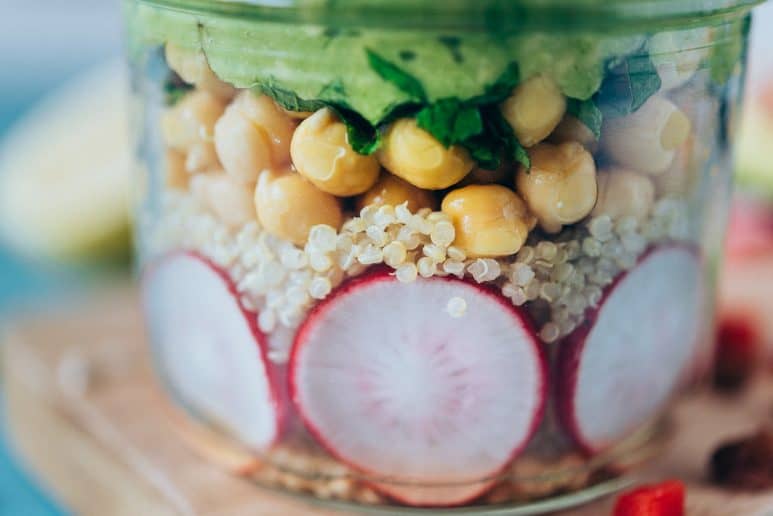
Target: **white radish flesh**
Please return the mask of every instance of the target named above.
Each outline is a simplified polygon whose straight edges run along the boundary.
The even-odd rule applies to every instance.
[[[223,272],[205,259],[191,253],[175,253],[153,265],[143,279],[143,297],[156,360],[162,375],[180,401],[194,412],[224,427],[253,449],[264,450],[274,443],[280,434],[284,417],[277,373],[266,359],[263,337],[256,325],[255,316],[242,308],[233,285]]]
[[[543,412],[546,383],[544,356],[531,327],[508,300],[475,284],[453,279],[418,280],[406,285],[384,271],[351,281],[317,307],[298,332],[290,363],[291,396],[309,429],[332,454],[374,478],[374,487],[410,505],[456,505],[477,497],[491,485],[491,477],[499,473],[528,442]],[[465,300],[468,308],[461,317],[453,317],[446,312],[449,300],[457,297]]]

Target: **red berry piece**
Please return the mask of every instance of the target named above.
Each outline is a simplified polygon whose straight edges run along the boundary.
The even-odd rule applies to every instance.
[[[721,390],[733,391],[741,389],[753,372],[760,347],[761,338],[759,329],[751,318],[738,315],[724,315],[720,321],[717,331],[716,364],[714,376],[714,385]]]
[[[669,480],[658,484],[645,485],[623,494],[618,499],[614,508],[613,516],[683,516],[685,512],[685,486],[680,480]]]

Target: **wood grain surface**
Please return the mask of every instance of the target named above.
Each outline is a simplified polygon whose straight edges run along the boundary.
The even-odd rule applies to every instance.
[[[63,311],[41,314],[14,321],[4,331],[3,362],[9,432],[21,458],[51,491],[77,514],[106,516],[119,515],[158,515],[279,516],[340,514],[265,490],[212,464],[213,459],[234,469],[250,467],[250,457],[203,430],[189,426],[170,409],[152,375],[134,290],[121,287]],[[773,418],[773,380],[759,378],[742,398],[721,398],[707,392],[696,393],[678,405],[673,418],[677,430],[664,455],[644,473],[642,478],[682,477],[688,484],[688,516],[773,516],[773,493],[740,493],[718,489],[705,481],[705,462],[720,441],[754,431],[766,418]],[[609,513],[612,501],[607,499],[561,514],[565,516],[603,516]],[[193,452],[189,441],[208,441],[209,461]]]

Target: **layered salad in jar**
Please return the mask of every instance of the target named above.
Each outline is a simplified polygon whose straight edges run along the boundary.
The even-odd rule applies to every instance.
[[[506,34],[335,27],[200,14],[131,2],[127,6],[139,119],[138,230],[144,301],[156,363],[173,396],[196,417],[251,450],[259,460],[251,475],[263,483],[324,498],[364,503],[440,507],[518,502],[575,491],[623,473],[653,438],[670,401],[705,362],[705,330],[710,324],[713,262],[726,206],[728,122],[737,90],[745,21],[624,35],[535,32]]]

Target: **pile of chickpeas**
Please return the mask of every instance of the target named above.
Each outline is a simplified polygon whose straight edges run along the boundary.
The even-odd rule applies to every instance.
[[[499,108],[531,158],[531,168],[509,165],[493,171],[479,169],[462,146],[445,147],[411,118],[399,118],[384,129],[381,148],[373,155],[359,155],[349,144],[345,124],[327,107],[312,113],[286,112],[269,97],[246,90],[238,92],[215,77],[200,53],[191,53],[167,44],[167,60],[171,68],[196,88],[163,114],[162,128],[167,146],[167,187],[188,190],[226,224],[235,228],[257,219],[265,231],[302,246],[313,226],[323,224],[339,229],[344,221],[345,207],[406,204],[411,211],[438,207],[451,218],[456,232],[454,244],[471,257],[500,257],[516,254],[536,226],[550,235],[593,214],[646,219],[657,195],[681,194],[687,188],[683,168],[675,156],[690,134],[690,121],[672,102],[661,96],[651,97],[635,114],[607,121],[600,142],[575,118],[566,114],[567,101],[553,81],[545,76],[536,76],[517,86]],[[598,171],[592,152],[601,150],[615,166]]]

